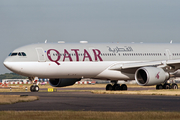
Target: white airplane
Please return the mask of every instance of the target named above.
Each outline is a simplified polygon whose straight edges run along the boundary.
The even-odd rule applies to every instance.
[[[174,83],[172,84],[168,84],[167,81],[171,78],[180,76],[180,44],[147,44],[141,43],[137,44],[133,43],[96,43],[92,44],[84,42],[80,43],[65,43],[50,43],[34,44],[21,47],[15,50],[5,59],[4,64],[7,68],[15,73],[25,76],[29,77],[30,80],[34,81],[38,78],[49,78],[49,83],[54,87],[62,87],[72,85],[83,78],[88,78],[104,80],[109,80],[113,83],[106,86],[106,90],[127,90],[127,86],[124,84],[121,85],[117,84],[118,80],[135,80],[139,85],[144,86],[156,85],[156,89],[178,89],[178,85]],[[30,89],[32,91],[38,91],[39,89],[38,85],[32,85]]]

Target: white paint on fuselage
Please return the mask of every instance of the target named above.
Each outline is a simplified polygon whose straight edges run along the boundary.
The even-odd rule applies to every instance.
[[[92,78],[111,79],[116,80],[121,79],[125,80],[130,78],[123,74],[119,71],[116,71],[108,70],[109,66],[111,66],[117,63],[116,61],[111,61],[113,62],[63,62],[58,65],[56,63],[50,62],[4,62],[5,66],[11,66],[10,68],[8,67],[7,68],[16,73],[19,74],[30,77],[37,76],[41,78],[82,78],[80,77],[87,78]],[[111,74],[107,74],[107,69],[110,73]],[[131,73],[131,78],[132,80],[134,77],[133,78]],[[104,71],[105,69],[105,73]]]
[[[120,71],[111,70],[107,69],[118,63],[119,64],[130,63],[134,63],[138,61],[143,61],[143,62],[147,61],[168,60],[169,58],[169,54],[172,54],[171,59],[180,59],[180,44],[122,44],[118,43],[114,44],[110,43],[104,44],[51,44],[45,43],[47,44],[34,44],[22,47],[15,50],[12,52],[25,52],[28,56],[10,56],[4,61],[4,65],[9,69],[14,72],[22,75],[30,77],[53,78],[95,78],[113,80],[123,80],[134,79],[134,74],[124,73]],[[50,49],[54,49],[58,51],[61,55],[60,59],[58,61],[59,65],[55,62],[50,61],[46,52]],[[97,49],[101,51],[101,55],[102,61],[94,55],[93,49]],[[71,62],[68,58],[64,58],[63,54],[65,50],[69,53],[74,55],[71,56],[72,60]],[[83,56],[85,49],[86,49],[92,59],[92,62],[87,56],[84,60]],[[43,53],[41,53],[42,56],[38,56],[37,47],[39,51],[42,47]],[[78,49],[79,61],[77,61],[77,56],[74,50],[71,49]],[[53,52],[52,51],[51,56],[52,60],[58,60],[56,55],[53,56]],[[167,48],[168,49],[168,56],[167,53]]]

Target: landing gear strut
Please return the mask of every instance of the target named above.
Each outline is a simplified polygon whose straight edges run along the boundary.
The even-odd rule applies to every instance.
[[[38,92],[39,90],[39,86],[37,84],[37,80],[38,78],[37,77],[33,78],[30,78],[29,76],[29,80],[33,82],[33,85],[31,85],[30,90],[32,92]]]
[[[106,89],[107,90],[111,90],[109,91],[115,90],[113,91],[123,90],[127,90],[127,85],[125,84],[119,85],[121,84],[117,84],[117,82],[114,82],[113,86],[112,84],[107,84]]]

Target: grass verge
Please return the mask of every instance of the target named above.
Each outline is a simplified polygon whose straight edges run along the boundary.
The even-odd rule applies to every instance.
[[[25,102],[34,101],[40,99],[36,96],[27,96],[13,95],[0,95],[0,105],[3,104],[11,104],[21,102]]]
[[[95,90],[91,91],[92,93],[99,94],[131,94],[146,95],[165,95],[176,96],[180,96],[180,89],[176,90],[172,89],[173,90],[169,89],[167,90],[149,90],[135,91],[111,91],[99,90]]]
[[[0,119],[3,120],[180,120],[180,112],[162,112],[158,111],[152,112],[105,112],[87,111],[1,111],[0,114]]]

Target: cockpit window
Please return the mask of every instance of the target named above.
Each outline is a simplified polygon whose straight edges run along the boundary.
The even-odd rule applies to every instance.
[[[27,55],[23,52],[22,51],[22,56],[26,56]]]
[[[19,51],[18,56],[22,56],[21,51],[20,53]]]
[[[20,53],[10,53],[9,56],[18,56],[16,55],[21,56],[26,56],[26,53],[22,52],[18,52]]]
[[[11,53],[7,56],[11,56],[12,53]]]
[[[12,53],[11,56],[17,56],[17,53]]]

